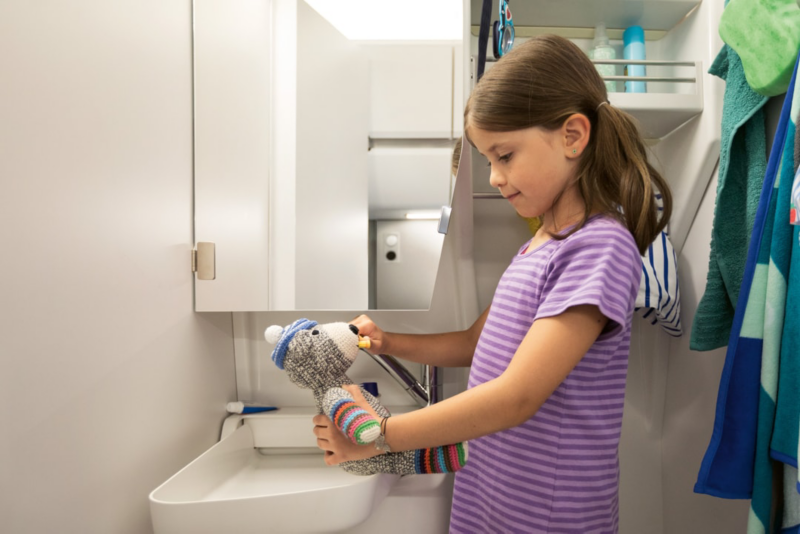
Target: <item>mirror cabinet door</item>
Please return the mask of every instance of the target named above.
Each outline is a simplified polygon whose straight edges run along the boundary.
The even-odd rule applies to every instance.
[[[195,242],[216,242],[215,280],[195,280],[195,302],[197,311],[265,310],[269,292],[267,273],[269,265],[268,233],[269,205],[269,163],[270,129],[270,41],[271,11],[268,2],[255,1],[229,2],[217,0],[194,0],[194,150]]]
[[[195,138],[195,240],[216,243],[216,278],[195,281],[197,311],[428,309],[444,237],[436,231],[441,206],[450,204],[454,179],[451,173],[451,153],[462,120],[454,115],[455,66],[461,63],[459,43],[377,43],[350,40],[303,0],[194,0]]]

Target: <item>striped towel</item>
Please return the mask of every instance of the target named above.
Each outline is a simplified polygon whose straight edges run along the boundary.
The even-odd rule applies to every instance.
[[[741,337],[762,338],[760,383],[753,491],[748,527],[748,534],[764,534],[775,531],[770,525],[773,494],[773,467],[769,456],[796,466],[793,450],[786,459],[774,451],[775,441],[788,426],[779,422],[781,409],[795,404],[792,400],[793,384],[784,384],[785,379],[792,374],[785,371],[795,347],[788,346],[785,341],[784,322],[794,229],[788,222],[792,180],[795,171],[794,154],[796,131],[796,119],[800,102],[800,85],[795,84],[792,94],[787,95],[784,102],[790,107],[782,153],[773,189],[751,292],[751,303],[754,296],[760,293],[763,306],[752,317],[746,312],[741,333]],[[784,526],[798,526],[797,516],[790,518],[788,512],[795,508],[800,500],[792,487],[784,498]],[[797,415],[795,411],[791,426],[793,434]],[[755,331],[754,324],[757,320],[759,329]],[[790,382],[797,382],[795,375]]]
[[[654,324],[659,324],[666,333],[674,337],[679,337],[682,333],[680,307],[680,294],[677,267],[677,257],[666,230],[664,230],[648,248],[642,258],[642,277],[635,305],[635,313]],[[656,194],[657,203],[661,212],[661,194]]]
[[[793,146],[795,126],[790,118],[795,85],[796,68],[782,110],[766,172],[749,247],[743,281],[741,286],[721,379],[712,437],[701,466],[695,491],[723,498],[752,498],[748,532],[771,532],[769,521],[772,481],[769,459],[769,446],[775,412],[775,395],[777,387],[777,352],[775,343],[780,341],[775,314],[782,308],[776,290],[780,285],[780,269],[775,262],[784,263],[773,246],[773,238],[780,233],[775,225],[788,223],[788,211],[778,212],[779,189],[784,166],[793,164],[783,155],[790,140]]]

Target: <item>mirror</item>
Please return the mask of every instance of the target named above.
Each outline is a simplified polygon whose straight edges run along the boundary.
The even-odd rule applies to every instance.
[[[454,184],[451,162],[456,138],[461,135],[462,61],[460,41],[352,41],[305,0],[194,0],[195,200],[195,242],[215,242],[215,280],[195,280],[197,311],[428,309],[444,237],[437,229],[442,206],[449,206]]]

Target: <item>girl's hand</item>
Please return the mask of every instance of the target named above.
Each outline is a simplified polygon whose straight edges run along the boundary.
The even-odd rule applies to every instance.
[[[351,442],[334,424],[326,414],[318,414],[312,420],[315,426],[313,431],[317,438],[317,446],[325,452],[325,464],[332,466],[347,461],[359,460],[373,457],[382,453],[373,444],[357,445]],[[379,421],[381,419],[367,402],[357,385],[351,385],[342,386],[353,398],[356,403]]]
[[[356,326],[359,330],[359,335],[370,338],[371,346],[368,352],[376,354],[383,352],[387,352],[387,334],[379,327],[366,315],[360,315],[348,323]]]

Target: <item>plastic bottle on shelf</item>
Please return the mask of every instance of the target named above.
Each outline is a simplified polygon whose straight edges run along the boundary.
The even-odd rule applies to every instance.
[[[606,31],[606,27],[604,23],[600,23],[596,24],[593,46],[589,53],[589,57],[594,60],[616,59],[616,54],[614,48],[610,45]],[[596,64],[595,68],[601,76],[612,76],[616,74],[616,66],[612,64]],[[607,92],[617,92],[617,87],[616,81],[612,81],[604,80]]]
[[[645,60],[645,46],[644,31],[641,26],[631,26],[625,30],[623,34],[624,54],[624,59]],[[646,93],[646,83],[641,81],[625,81],[625,92],[632,93]],[[630,64],[626,66],[626,75],[633,76],[646,76],[646,70],[644,65],[638,65]]]

